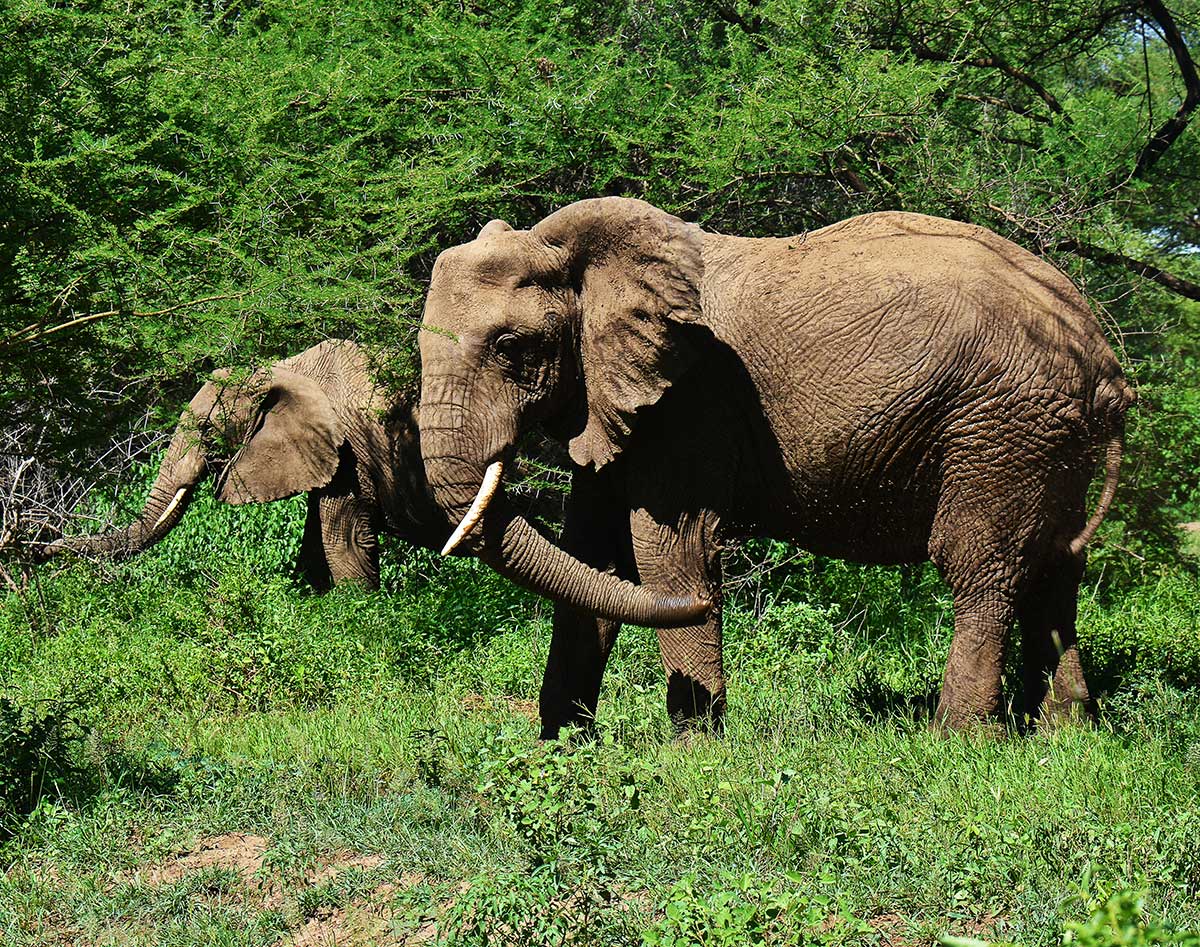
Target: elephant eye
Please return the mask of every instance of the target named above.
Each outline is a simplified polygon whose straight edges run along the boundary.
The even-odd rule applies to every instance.
[[[501,357],[510,362],[515,362],[519,359],[521,347],[521,339],[514,333],[508,332],[497,336],[493,342],[494,349]]]

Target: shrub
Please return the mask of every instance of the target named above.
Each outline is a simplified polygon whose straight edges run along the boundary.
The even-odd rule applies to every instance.
[[[72,772],[71,751],[83,735],[63,704],[50,703],[34,708],[24,707],[5,697],[0,697],[0,839],[14,832],[17,820],[35,809],[47,787]]]

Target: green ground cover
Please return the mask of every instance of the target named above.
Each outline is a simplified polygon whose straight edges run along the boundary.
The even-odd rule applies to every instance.
[[[1171,943],[1170,930],[1200,931],[1200,700],[1192,687],[1200,647],[1200,581],[1183,569],[1108,601],[1089,593],[1081,617],[1091,676],[1106,682],[1099,725],[999,739],[931,736],[925,725],[948,643],[948,607],[937,579],[925,570],[873,570],[820,561],[769,569],[781,550],[753,546],[734,557],[736,601],[727,632],[731,708],[725,737],[672,738],[654,637],[645,629],[625,628],[608,675],[596,741],[543,745],[536,741],[536,690],[550,632],[546,608],[479,566],[389,549],[384,593],[305,594],[286,576],[303,507],[296,503],[229,511],[203,496],[165,544],[127,566],[79,564],[46,573],[0,608],[0,661],[5,681],[2,725],[11,733],[0,766],[6,790],[0,925],[5,944],[545,943],[650,944],[930,943],[941,935],[1055,945],[1073,923],[1078,943]],[[224,562],[204,555],[214,533],[231,548]]]

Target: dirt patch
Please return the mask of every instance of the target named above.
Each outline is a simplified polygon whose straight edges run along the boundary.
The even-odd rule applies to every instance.
[[[373,893],[369,899],[360,899],[345,908],[323,908],[301,926],[290,939],[281,942],[288,947],[358,947],[369,944],[373,947],[390,947],[404,942],[391,936],[389,932],[391,913],[385,899],[396,887],[391,885],[383,885]]]
[[[938,932],[950,933],[955,936],[989,940],[1000,919],[995,916],[987,916],[980,918],[945,918],[935,923],[932,934],[927,923],[914,920],[895,912],[887,912],[867,919],[867,923],[879,936],[879,943],[884,947],[932,947],[938,943]]]
[[[379,867],[385,859],[380,855],[363,855],[343,852],[334,855],[312,871],[306,874],[306,881],[308,885],[317,885],[334,879],[343,872],[350,869],[369,871]]]
[[[493,713],[500,710],[525,718],[535,723],[540,722],[540,714],[538,704],[535,700],[506,696],[486,696],[472,693],[465,696],[460,704],[467,713]]]
[[[366,897],[356,899],[346,907],[321,909],[288,938],[282,940],[279,947],[398,947],[428,943],[436,937],[436,926],[433,922],[422,925],[418,930],[405,933],[393,933],[391,922],[393,916],[392,897],[396,892],[420,883],[425,877],[414,873],[406,873],[395,883],[386,883],[377,887]]]
[[[913,938],[908,920],[898,913],[884,913],[871,918],[867,922],[880,936],[880,941],[883,947],[916,947],[921,941]]]
[[[236,871],[245,881],[251,881],[262,866],[263,858],[268,846],[268,840],[261,836],[238,833],[231,833],[202,840],[193,851],[181,855],[163,865],[148,869],[143,877],[150,886],[175,883],[194,871],[210,868],[230,869]],[[134,877],[141,875],[139,870]]]

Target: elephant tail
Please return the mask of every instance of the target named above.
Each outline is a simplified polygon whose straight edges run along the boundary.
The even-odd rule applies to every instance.
[[[1137,400],[1136,392],[1122,380],[1116,385],[1105,385],[1097,400],[1101,405],[1107,433],[1104,456],[1105,479],[1097,507],[1083,529],[1070,543],[1068,548],[1072,556],[1079,556],[1086,547],[1103,521],[1110,508],[1116,493],[1123,456],[1125,425],[1125,413]]]

